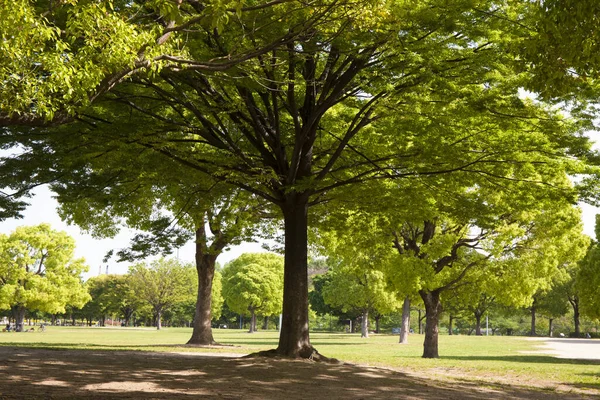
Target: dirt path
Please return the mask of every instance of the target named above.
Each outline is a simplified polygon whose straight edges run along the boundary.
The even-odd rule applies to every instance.
[[[249,399],[367,399],[372,400],[387,399],[451,399],[472,400],[484,398],[493,400],[506,399],[580,399],[588,397],[574,394],[548,392],[517,387],[488,384],[484,387],[468,382],[453,383],[436,381],[408,375],[402,372],[354,365],[332,365],[312,362],[218,357],[200,355],[139,352],[52,350],[0,347],[0,399],[190,399],[194,398]]]
[[[572,359],[600,360],[600,340],[588,339],[555,338],[554,338],[530,338],[530,340],[538,340],[542,342],[539,346],[543,349],[536,352],[555,355],[557,358]]]

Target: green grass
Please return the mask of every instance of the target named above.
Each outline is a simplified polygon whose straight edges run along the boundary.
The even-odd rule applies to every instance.
[[[368,339],[361,339],[358,334],[311,333],[311,342],[322,354],[352,363],[398,368],[411,371],[416,374],[446,379],[478,381],[484,384],[491,381],[552,388],[562,385],[572,388],[600,391],[600,361],[558,359],[547,355],[522,353],[537,350],[540,343],[517,337],[440,336],[439,347],[441,359],[421,359],[423,336],[411,334],[408,345],[399,345],[397,335],[374,335]],[[185,352],[213,352],[248,353],[277,347],[278,332],[262,332],[251,335],[239,330],[214,330],[215,339],[219,342],[233,346],[206,349],[182,346],[191,336],[191,328],[167,328],[160,331],[148,328],[92,328],[50,327],[44,332],[22,333],[0,332],[0,346],[19,346],[62,349],[127,350]]]

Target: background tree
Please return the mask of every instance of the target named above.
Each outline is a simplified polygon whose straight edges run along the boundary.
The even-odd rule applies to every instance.
[[[140,299],[151,306],[156,318],[156,329],[161,330],[161,323],[162,313],[177,303],[182,302],[189,301],[194,298],[193,283],[190,279],[190,275],[189,271],[191,267],[180,264],[177,260],[163,258],[152,262],[149,267],[144,264],[138,264],[131,266],[129,272],[132,286]]]
[[[74,259],[75,241],[65,233],[52,230],[49,224],[42,224],[35,226],[18,228],[8,236],[0,235],[1,248],[0,259],[0,304],[1,308],[14,307],[16,314],[16,324],[21,329],[26,310],[36,310],[52,313],[64,312],[66,306],[71,305],[81,308],[90,298],[82,283],[81,274],[88,269],[83,259]]]
[[[577,300],[580,300],[581,312],[590,318],[595,319],[600,319],[600,294],[598,290],[600,286],[600,246],[598,242],[600,238],[600,215],[596,215],[595,235],[596,237],[589,247],[585,256],[581,262],[577,273],[575,286],[579,295]],[[576,320],[575,335],[580,336],[578,319]],[[573,310],[577,312],[574,316],[578,317],[579,308]]]
[[[249,313],[251,320],[249,332],[252,333],[256,331],[256,314],[266,316],[279,313],[281,309],[283,282],[283,260],[281,256],[267,253],[245,253],[225,266],[223,270],[223,295],[230,309],[235,312],[245,315]]]

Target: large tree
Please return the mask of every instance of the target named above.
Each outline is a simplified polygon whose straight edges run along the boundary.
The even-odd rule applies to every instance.
[[[83,284],[81,276],[88,268],[82,259],[74,259],[75,241],[64,232],[55,231],[47,224],[41,224],[36,226],[20,227],[8,236],[0,234],[0,304],[0,308],[13,308],[17,311],[15,317],[18,328],[22,326],[26,310],[55,313],[65,312],[65,307],[69,305],[82,307],[90,298]]]
[[[308,357],[314,354],[308,334],[307,233],[309,207],[335,196],[338,188],[372,179],[425,178],[453,172],[473,176],[482,181],[513,179],[508,167],[528,166],[532,182],[545,164],[525,162],[545,150],[561,157],[580,146],[556,115],[536,103],[520,100],[517,90],[530,79],[514,55],[521,36],[528,36],[529,1],[501,5],[489,0],[457,2],[414,0],[350,4],[333,1],[306,6],[292,1],[247,4],[226,26],[220,22],[228,7],[212,9],[207,16],[197,2],[183,0],[168,8],[168,2],[157,2],[158,8],[137,1],[110,11],[83,5],[87,13],[66,35],[75,38],[73,59],[89,62],[88,54],[99,54],[97,65],[109,64],[108,73],[93,72],[91,84],[77,87],[81,104],[93,106],[69,108],[80,121],[80,139],[100,137],[107,143],[119,142],[168,156],[187,170],[202,172],[263,198],[277,208],[285,223],[285,259],[283,321],[278,350],[283,355]],[[98,38],[106,39],[106,25],[115,22],[114,45],[126,61],[126,68],[112,66],[111,50],[98,45]],[[512,133],[519,129],[527,133],[525,141],[512,137],[488,142],[486,132],[502,130]],[[14,113],[3,121],[26,124],[34,108],[25,101],[24,117]],[[67,121],[70,114],[49,108],[45,116],[55,116],[55,123]],[[39,135],[47,152],[62,140]],[[118,129],[132,116],[144,122],[131,129]],[[545,138],[553,145],[545,149],[537,148],[530,139]],[[55,90],[47,95],[38,89],[41,104],[63,93]],[[172,56],[160,51],[165,43],[171,43]],[[155,20],[163,23],[162,29],[144,30],[148,26],[156,28]],[[119,105],[117,112],[106,112],[111,105]],[[140,10],[139,18],[123,18]],[[138,46],[130,45],[129,37],[139,40]],[[7,140],[20,143],[20,135]]]

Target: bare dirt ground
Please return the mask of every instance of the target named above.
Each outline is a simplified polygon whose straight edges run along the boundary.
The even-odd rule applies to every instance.
[[[543,349],[535,352],[555,355],[558,358],[571,359],[594,360],[600,360],[600,340],[590,339],[557,338],[529,338],[529,340],[534,340],[542,342],[539,346]]]
[[[391,399],[459,399],[463,400],[486,399],[583,399],[592,397],[579,394],[544,391],[514,386],[468,382],[446,382],[410,375],[402,371],[344,364],[336,365],[303,361],[258,358],[218,357],[199,354],[184,354],[139,352],[58,350],[0,347],[0,399],[220,399]]]

